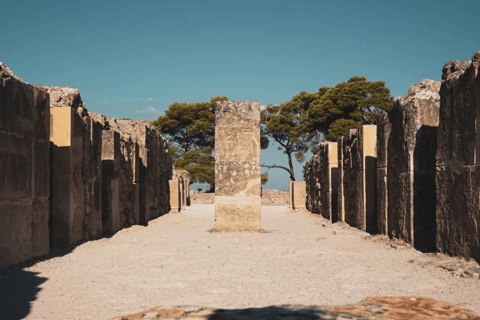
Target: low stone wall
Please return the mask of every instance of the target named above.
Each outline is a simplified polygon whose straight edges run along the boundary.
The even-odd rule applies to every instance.
[[[288,201],[289,195],[287,191],[282,191],[274,189],[262,189],[262,204],[283,204],[287,205]]]
[[[208,193],[202,190],[201,191],[190,189],[190,201],[191,205],[200,204],[214,204],[215,193]]]
[[[105,234],[112,234],[125,227],[140,223],[144,223],[170,211],[170,199],[169,181],[172,176],[172,160],[167,147],[168,141],[147,122],[123,121],[88,112],[78,90],[58,87],[36,87],[26,84],[2,63],[0,63],[0,104],[2,108],[0,119],[0,216],[0,270],[33,258],[48,254],[51,247],[68,247],[87,240],[96,239]]]

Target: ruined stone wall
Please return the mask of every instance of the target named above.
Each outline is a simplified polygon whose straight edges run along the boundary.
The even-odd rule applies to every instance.
[[[215,229],[222,230],[259,230],[261,226],[261,204],[260,157],[260,105],[258,101],[224,101],[217,103],[216,110],[215,153]]]
[[[50,131],[49,120],[50,116],[49,101],[49,96],[44,90],[25,83],[19,78],[4,64],[0,62],[0,270],[7,268],[17,263],[48,254],[49,250],[49,205],[48,200],[50,187],[49,176],[49,155],[50,151],[49,138]]]
[[[262,189],[262,204],[288,204],[288,192],[274,189]]]
[[[338,154],[336,142],[325,142],[320,144],[318,154],[308,161],[304,167],[304,178],[306,185],[306,208],[312,212],[321,214],[324,217],[335,222],[339,220],[337,207],[338,205]]]
[[[67,247],[85,240],[96,239],[102,235],[102,177],[101,173],[102,127],[99,123],[90,118],[81,99],[79,91],[75,89],[56,87],[41,87],[50,94],[50,109],[51,113],[50,126],[50,139],[52,143],[51,162],[51,178],[52,192],[50,198],[52,223],[51,239],[53,247]]]
[[[480,78],[478,70],[480,62],[480,50],[473,57],[472,61],[461,62],[457,60],[448,63],[443,67],[442,82],[440,92],[440,110],[438,136],[438,144],[436,156],[436,221],[437,227],[436,244],[438,251],[454,255],[459,255],[467,258],[472,257],[480,262],[480,195],[479,191],[480,177],[480,130],[478,126],[480,119]]]
[[[412,85],[407,94],[396,101],[394,106],[387,116],[381,118],[378,130],[379,134],[378,149],[380,163],[378,169],[379,179],[378,190],[379,194],[378,201],[379,230],[388,233],[390,237],[402,239],[420,249],[435,251],[435,155],[437,144],[438,117],[440,98],[439,93],[440,83],[432,80],[423,80],[418,84]]]
[[[201,191],[190,189],[190,201],[191,205],[198,204],[214,204],[215,193],[206,192],[202,190]]]
[[[118,132],[119,140],[115,158],[116,167],[114,177],[119,180],[119,192],[121,196],[119,206],[121,214],[120,223],[121,228],[135,223],[145,224],[150,220],[170,211],[170,194],[169,181],[172,176],[172,161],[171,156],[168,152],[168,141],[155,129],[147,121],[139,122],[128,120],[120,120],[102,115],[90,113],[91,116],[102,124],[105,131]]]
[[[105,234],[112,234],[124,227],[139,223],[146,223],[151,219],[168,212],[170,207],[168,182],[172,174],[172,162],[167,146],[168,142],[147,122],[122,121],[88,112],[78,90],[58,87],[35,87],[27,84],[13,74],[4,64],[0,63],[0,243],[0,270],[10,266],[48,253],[50,247],[68,247],[87,240],[96,239]]]
[[[344,136],[337,141],[338,145],[338,165],[339,169],[338,198],[338,220],[343,221],[362,230],[375,233],[377,228],[376,207],[376,187],[377,183],[376,176],[376,125],[364,125],[357,129],[352,129]]]

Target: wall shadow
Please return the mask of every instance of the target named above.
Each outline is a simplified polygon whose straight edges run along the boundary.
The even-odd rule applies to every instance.
[[[339,169],[337,168],[331,168],[331,186],[330,184],[331,192],[331,213],[332,223],[338,222],[339,221],[338,212],[338,188],[337,188],[339,181]]]
[[[378,234],[377,215],[377,157],[366,156],[365,159],[365,200],[364,198],[365,204],[366,226],[366,231],[371,234]]]
[[[414,247],[418,250],[424,252],[436,252],[436,183],[435,183],[437,142],[438,128],[436,127],[422,126],[416,135],[416,143],[414,151],[414,222]]]

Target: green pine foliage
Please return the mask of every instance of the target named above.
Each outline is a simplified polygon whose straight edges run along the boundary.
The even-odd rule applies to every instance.
[[[191,178],[191,183],[209,183],[212,191],[214,188],[214,157],[213,153],[215,141],[215,110],[217,101],[229,101],[226,96],[212,97],[209,102],[190,103],[184,102],[175,102],[170,105],[164,116],[159,116],[157,120],[153,121],[152,125],[166,136],[170,143],[169,150],[172,155],[175,168],[189,171]]]

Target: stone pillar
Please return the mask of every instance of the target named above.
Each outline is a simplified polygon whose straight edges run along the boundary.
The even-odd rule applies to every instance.
[[[65,248],[82,240],[83,236],[82,232],[84,215],[84,192],[82,176],[83,143],[83,132],[78,129],[75,112],[70,106],[51,108],[51,135],[50,139],[53,143],[52,160],[52,246]]]
[[[341,150],[339,150],[339,166],[342,171],[338,176],[342,179],[339,183],[339,197],[342,197],[339,201],[340,212],[338,221],[342,221],[343,216],[347,223],[362,230],[375,233],[377,224],[376,219],[376,125],[365,125],[357,129],[350,129],[348,133],[338,141]]]
[[[110,130],[104,130],[102,138],[102,212],[103,232],[109,234],[113,234],[120,230],[120,187],[118,173],[119,168],[120,146],[120,136],[118,132]]]
[[[387,157],[388,149],[388,143],[391,130],[391,124],[386,113],[379,116],[377,123],[377,229],[378,233],[386,235],[388,234],[388,188],[387,177],[388,155]]]
[[[170,205],[171,209],[170,212],[175,213],[177,213],[181,211],[181,202],[182,202],[180,189],[181,187],[178,179],[176,178],[172,178],[174,179],[169,180],[170,194]]]
[[[256,231],[261,229],[261,191],[260,168],[260,105],[258,101],[223,101],[216,104],[215,160],[215,229],[229,231]]]
[[[319,164],[319,172],[317,173],[319,176],[320,191],[318,197],[320,212],[325,218],[336,222],[339,220],[337,207],[338,203],[338,159],[337,142],[325,142],[321,144],[318,158]]]
[[[438,135],[438,147],[436,155],[436,223],[437,227],[436,244],[438,251],[452,255],[473,258],[480,263],[480,195],[479,190],[480,176],[480,76],[478,71],[480,63],[480,50],[473,55],[472,61],[452,61],[443,66],[442,82],[440,92],[440,109]]]
[[[377,202],[376,198],[377,192],[376,193],[377,179],[376,175],[377,161],[377,129],[376,125],[364,125],[359,128],[359,137],[363,147],[362,150],[363,153],[362,158],[363,164],[362,166],[363,170],[362,174],[363,184],[363,204],[365,213],[360,224],[362,229],[372,233],[377,233],[377,219],[376,215],[377,211],[376,206]]]
[[[306,199],[306,186],[305,181],[290,181],[290,189],[289,187],[291,203],[290,207],[292,211],[299,210],[305,210],[306,206],[305,207]]]
[[[140,224],[140,166],[141,160],[139,156],[139,145],[136,143],[134,143],[134,151],[132,168],[133,172],[132,176],[133,176],[132,182],[133,190],[133,215],[135,224]]]
[[[423,80],[418,84],[412,85],[406,95],[397,100],[393,108],[388,114],[388,124],[383,124],[386,133],[390,130],[388,141],[386,158],[382,155],[382,164],[386,169],[388,201],[388,233],[390,237],[400,238],[413,245],[419,250],[435,251],[435,156],[437,145],[438,118],[440,97],[439,95],[440,83],[432,80]],[[379,150],[386,137],[382,135],[383,141],[379,141]]]
[[[338,173],[337,194],[338,202],[337,206],[338,214],[338,220],[341,222],[346,222],[345,217],[345,205],[344,185],[343,183],[344,179],[344,161],[343,154],[344,137],[340,137],[337,141],[337,157]]]

